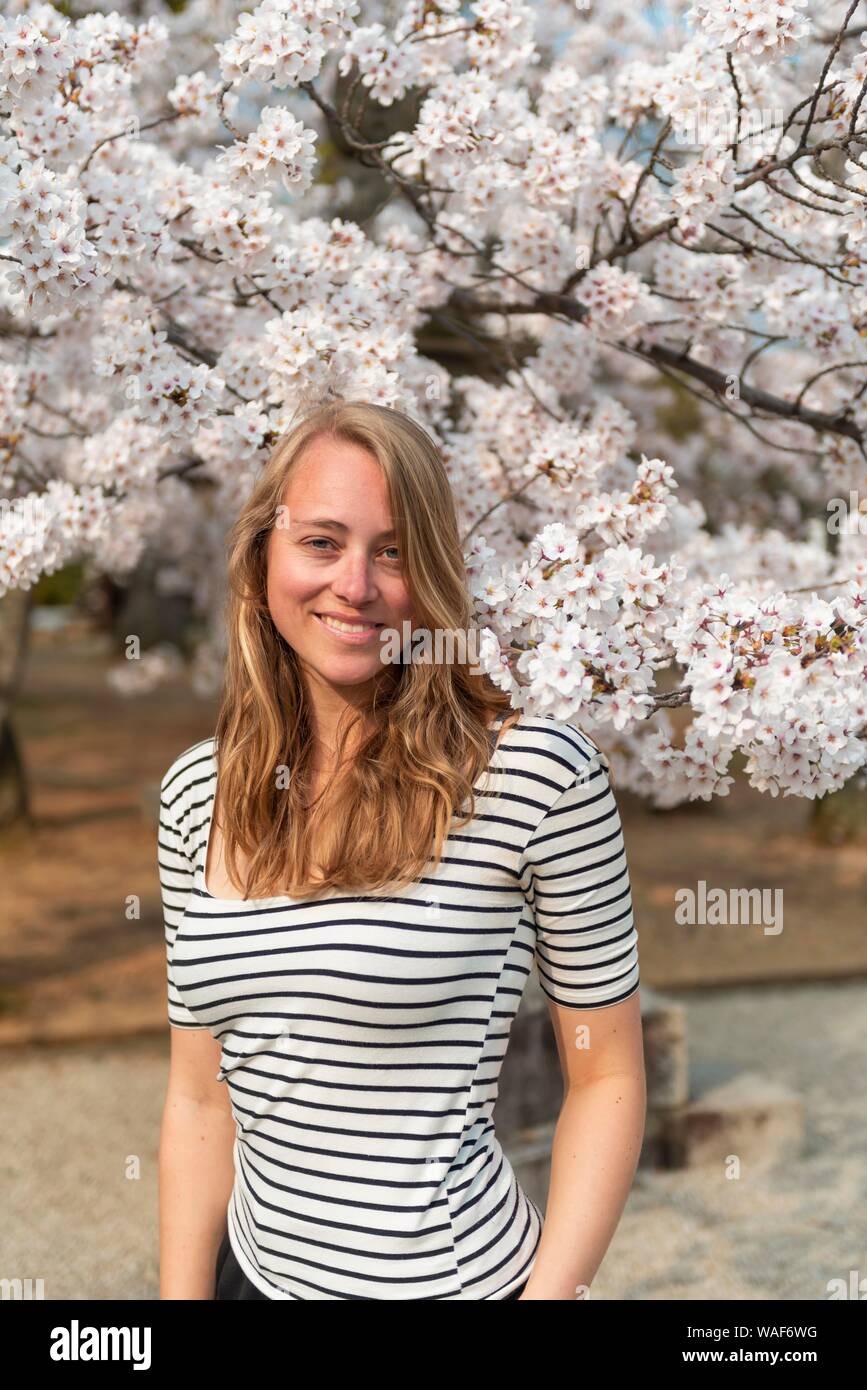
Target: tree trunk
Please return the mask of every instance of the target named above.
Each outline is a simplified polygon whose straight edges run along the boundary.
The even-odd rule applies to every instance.
[[[12,718],[12,708],[22,678],[29,631],[29,619],[33,590],[10,590],[0,600],[0,829],[20,820],[32,825],[30,801],[23,761]]]
[[[811,835],[817,842],[832,846],[861,841],[867,842],[867,776],[863,772],[854,774],[839,790],[813,800],[811,820]]]

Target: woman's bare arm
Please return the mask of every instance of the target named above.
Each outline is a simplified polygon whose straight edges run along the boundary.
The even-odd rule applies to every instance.
[[[564,1078],[564,1097],[552,1144],[551,1175],[543,1230],[530,1278],[518,1300],[573,1300],[591,1285],[622,1215],[638,1164],[646,1120],[646,1084],[638,990],[620,1005],[578,1011],[548,1001]]]
[[[237,1129],[225,1083],[216,1080],[222,1050],[208,1029],[171,1027],[171,1061],[160,1135],[159,1168],[160,1299],[214,1299],[214,1268],[219,1247],[226,1228],[226,1212],[234,1180],[233,1149]]]

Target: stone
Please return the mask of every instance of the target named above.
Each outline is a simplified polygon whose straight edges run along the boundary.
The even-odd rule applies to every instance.
[[[641,987],[640,994],[647,1085],[648,1111],[662,1109],[669,1110],[686,1104],[689,1099],[689,1072],[687,1042],[686,1013],[684,1005],[649,988]]]
[[[788,1087],[754,1072],[744,1072],[708,1090],[688,1104],[682,1118],[682,1164],[688,1167],[714,1165],[722,1169],[733,1156],[754,1170],[762,1170],[802,1152],[805,1134],[805,1120],[803,1099]]]

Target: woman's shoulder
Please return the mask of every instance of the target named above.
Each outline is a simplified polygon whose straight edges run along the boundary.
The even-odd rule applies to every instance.
[[[606,757],[593,740],[580,726],[576,718],[562,719],[549,714],[538,714],[522,711],[518,720],[505,733],[500,743],[508,770],[536,778],[540,785],[548,786],[555,799],[577,780],[581,780],[600,765],[607,768]]]
[[[178,808],[183,813],[188,812],[195,803],[204,801],[212,792],[217,769],[215,753],[215,735],[188,746],[174,759],[161,779],[161,800],[177,817]]]

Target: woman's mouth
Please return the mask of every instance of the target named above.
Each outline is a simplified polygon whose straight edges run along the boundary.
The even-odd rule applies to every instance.
[[[361,644],[367,641],[383,627],[384,623],[374,623],[360,620],[354,622],[339,620],[330,616],[317,613],[313,615],[321,625],[340,641],[353,645]]]

